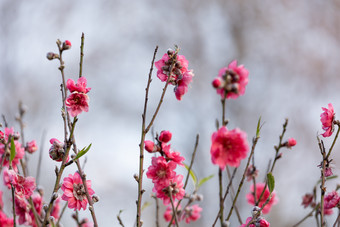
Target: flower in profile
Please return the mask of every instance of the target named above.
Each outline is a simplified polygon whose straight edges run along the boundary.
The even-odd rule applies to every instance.
[[[26,143],[26,145],[25,149],[28,153],[32,154],[38,150],[37,142],[34,140],[31,141]]]
[[[31,140],[33,141],[27,142],[25,149],[26,148],[25,150],[29,153],[31,154],[38,150],[38,148],[35,140]]]
[[[75,83],[72,79],[68,79],[66,85],[67,89],[72,93],[76,91],[76,92],[83,93],[88,93],[91,89],[92,88],[87,88],[87,79],[84,77],[80,77],[77,81],[76,85]]]
[[[221,95],[222,99],[226,98],[228,99],[233,98],[231,99],[235,99],[237,98],[245,93],[245,88],[248,83],[248,79],[249,71],[242,65],[237,66],[237,61],[235,60],[228,65],[228,67],[223,67],[219,72],[218,77],[213,80],[212,84],[214,88],[216,88],[217,93]]]
[[[15,196],[15,212],[18,217],[18,221],[20,225],[31,225],[32,223],[32,218],[29,213],[30,209],[30,206],[26,199],[19,196]]]
[[[304,195],[302,199],[302,204],[300,204],[304,206],[304,208],[306,208],[311,205],[313,204],[313,200],[314,198],[313,194],[308,193]]]
[[[64,145],[64,144],[57,139],[55,138],[50,139],[50,141],[52,145],[49,150],[49,155],[51,159],[56,161],[58,162],[62,161],[65,154]],[[67,160],[69,159],[68,157]]]
[[[257,183],[256,186],[256,201],[259,201],[259,198],[262,193],[263,189],[264,191],[263,196],[261,198],[259,203],[258,204],[259,207],[263,207],[262,206],[270,196],[270,192],[268,188],[265,183]],[[264,206],[263,211],[262,209],[263,214],[266,214],[270,212],[272,206],[276,204],[278,201],[277,196],[276,198],[276,193],[274,190],[272,193],[272,197],[268,203],[268,204]],[[250,189],[250,193],[247,194],[246,197],[248,201],[249,204],[254,205],[255,205],[254,196],[254,185],[251,185]],[[265,191],[264,189],[265,185],[266,186]]]
[[[246,133],[237,128],[232,130],[228,130],[227,128],[223,126],[218,131],[213,133],[211,140],[212,140],[211,150],[210,151],[211,155],[212,163],[220,166],[221,169],[224,169],[227,164],[234,167],[238,167],[242,159],[246,158],[248,153],[249,149],[246,137],[247,137]]]
[[[322,110],[325,111],[320,115],[321,119],[320,118],[322,125],[322,129],[326,131],[322,134],[323,137],[327,137],[331,136],[334,130],[334,121],[335,115],[333,106],[330,102],[328,105],[328,109],[323,107],[322,106]]]
[[[338,191],[333,191],[329,193],[324,197],[324,208],[327,209],[331,209],[335,207],[339,204],[340,198],[337,192]]]
[[[187,207],[184,210],[184,214],[183,218],[187,224],[188,223],[195,221],[199,219],[201,215],[200,214],[202,210],[201,206],[200,208],[196,203],[195,205]]]
[[[51,216],[52,216],[57,220],[59,219],[60,213],[60,205],[61,197],[58,195],[57,199],[54,202],[51,212]]]
[[[183,95],[188,91],[188,85],[192,80],[193,74],[192,70],[188,70],[188,62],[183,55],[178,55],[177,52],[170,49],[163,56],[159,61],[155,62],[155,65],[158,70],[157,73],[157,77],[163,82],[169,81],[168,82],[175,86],[175,95],[178,100],[181,100]]]
[[[70,209],[74,208],[74,212],[76,210],[81,210],[82,207],[84,211],[85,210],[88,202],[86,195],[85,187],[84,186],[81,178],[78,172],[75,172],[75,175],[69,174],[69,176],[64,178],[63,183],[61,187],[64,193],[62,196],[63,200],[68,202],[68,206]],[[91,196],[95,193],[94,192],[91,187],[91,181],[87,179],[86,184],[90,196]]]

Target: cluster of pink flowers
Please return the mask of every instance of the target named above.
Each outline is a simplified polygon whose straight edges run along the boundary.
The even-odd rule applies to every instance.
[[[249,73],[247,69],[245,69],[243,65],[237,66],[237,61],[235,60],[228,65],[228,67],[223,67],[219,72],[218,77],[213,80],[212,84],[214,88],[216,88],[217,93],[221,95],[222,99],[226,98],[228,99],[233,98],[231,99],[235,99],[237,98],[245,93],[245,88],[248,83],[248,75]]]
[[[250,193],[247,194],[246,197],[248,201],[249,204],[254,205],[255,205],[254,195],[254,191],[255,189],[256,191],[256,201],[259,201],[258,204],[259,207],[263,207],[262,206],[270,196],[270,192],[268,188],[265,183],[257,183],[256,186],[256,188],[254,189],[254,185],[251,185],[250,189]],[[274,190],[272,193],[272,197],[268,203],[264,207],[262,211],[264,215],[265,214],[269,213],[273,205],[275,205],[278,201],[277,196],[276,198],[276,193]],[[265,190],[260,200],[260,198],[261,194],[265,187],[265,189]]]
[[[178,221],[183,221],[183,220],[187,223],[193,222],[199,219],[201,215],[202,208],[196,204],[194,205],[185,207],[185,208],[183,211],[180,205],[178,206],[177,213],[179,213],[181,214],[179,218],[178,217]],[[173,216],[172,206],[170,205],[168,206],[167,206],[166,210],[163,216],[166,221],[169,222],[172,220]],[[177,203],[174,203],[174,206],[177,207]],[[175,222],[174,219],[172,223],[174,226]]]
[[[223,169],[228,165],[235,167],[239,166],[242,159],[246,158],[249,150],[246,133],[237,128],[232,130],[228,130],[227,128],[223,126],[217,132],[213,133],[211,140],[212,140],[211,150],[210,150],[212,162],[214,164],[219,165],[220,168]]]
[[[184,158],[180,154],[179,152],[171,151],[171,145],[167,143],[171,140],[172,134],[168,131],[162,131],[157,139],[158,143],[159,144],[155,144],[151,141],[145,141],[145,148],[149,153],[158,152],[162,155],[158,157],[152,157],[152,163],[148,170],[146,174],[149,179],[151,179],[154,184],[153,192],[155,192],[157,197],[163,200],[164,205],[168,205],[170,202],[170,193],[172,196],[172,198],[175,202],[175,199],[180,200],[184,197],[185,191],[183,188],[184,185],[182,181],[183,179],[183,175],[178,174],[174,171],[178,165],[183,165]]]
[[[193,74],[192,70],[188,70],[188,62],[183,55],[179,55],[174,51],[169,49],[163,56],[159,61],[155,62],[155,65],[158,70],[157,73],[157,77],[163,82],[167,82],[169,77],[169,83],[175,86],[175,95],[178,100],[181,100],[183,95],[188,91],[188,85],[192,80]]]
[[[80,77],[77,82],[75,85],[75,83],[72,79],[68,79],[66,86],[71,93],[67,98],[65,102],[67,109],[68,113],[73,117],[77,116],[78,115],[83,111],[88,112],[89,107],[88,102],[89,102],[89,98],[87,94],[91,89],[86,87],[87,85],[87,81],[85,77]]]
[[[77,171],[73,174],[75,175],[69,174],[69,176],[64,178],[61,188],[64,192],[61,198],[65,201],[69,202],[68,203],[68,207],[71,209],[78,210],[80,211],[82,207],[84,211],[85,210],[87,206],[88,200],[86,196],[86,192],[80,175]],[[87,179],[86,184],[90,197],[91,196],[95,193],[91,187],[91,181]]]
[[[330,102],[328,105],[328,109],[323,107],[322,106],[322,110],[325,111],[320,115],[321,119],[320,119],[322,124],[322,128],[325,132],[321,135],[324,137],[328,137],[331,136],[334,130],[334,124],[335,114],[333,106]]]

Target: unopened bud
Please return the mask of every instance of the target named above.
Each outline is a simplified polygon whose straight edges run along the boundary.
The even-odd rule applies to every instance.
[[[212,86],[215,88],[220,88],[222,83],[220,78],[215,78],[212,83]]]
[[[171,56],[173,55],[174,51],[172,49],[168,49],[167,52],[168,55]]]
[[[139,178],[137,174],[134,174],[133,176],[136,181],[138,182],[139,180]]]
[[[99,201],[99,197],[97,195],[93,195],[92,197],[92,201],[95,203]]]
[[[69,40],[65,40],[67,41],[63,42],[63,48],[62,46],[63,50],[67,50],[71,48],[71,42]]]
[[[52,60],[60,57],[59,56],[59,55],[55,53],[51,52],[49,52],[46,54],[46,58],[49,60]]]
[[[203,201],[203,197],[204,199],[203,195],[199,194],[197,195],[196,196],[196,200],[199,201]]]
[[[48,210],[48,206],[49,205],[45,204],[43,206],[44,211],[47,211]]]
[[[149,140],[147,140],[144,142],[145,146],[144,147],[146,151],[150,152],[148,153],[152,153],[158,150],[154,148],[156,147],[155,146],[153,142]]]
[[[159,138],[158,138],[160,142],[168,143],[171,139],[172,137],[172,133],[169,131],[164,130],[162,131],[161,132]]]

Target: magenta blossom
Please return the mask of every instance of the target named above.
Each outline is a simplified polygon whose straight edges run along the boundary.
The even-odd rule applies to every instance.
[[[172,133],[170,131],[164,130],[163,131],[162,130],[158,139],[160,142],[167,143],[171,140],[172,137]]]
[[[180,200],[184,197],[185,193],[185,191],[183,187],[184,185],[182,181],[183,179],[183,175],[179,175],[181,174],[177,175],[172,179],[170,181],[167,185],[165,184],[155,184],[154,189],[153,187],[153,192],[155,192],[157,197],[163,200],[163,204],[166,205],[170,204],[170,194],[169,190],[171,190],[171,193],[173,201],[175,201],[175,199]]]
[[[164,185],[168,185],[170,180],[174,178],[176,174],[177,173],[173,171],[177,166],[175,162],[167,162],[164,157],[160,156],[161,157],[152,157],[152,164],[148,169],[146,173],[147,177],[152,180],[152,181],[155,185],[155,186],[159,184]]]
[[[224,169],[227,164],[234,167],[238,167],[242,159],[246,158],[248,153],[249,149],[246,137],[247,137],[246,133],[237,128],[229,131],[226,127],[222,126],[217,132],[213,133],[211,140],[212,140],[211,150],[210,151],[211,155],[212,163],[220,166],[221,169]]]
[[[5,169],[4,171],[4,175],[5,183],[7,186],[8,187],[10,183],[14,187],[16,196],[27,198],[29,198],[33,193],[36,187],[35,182],[35,178],[33,177],[27,176],[29,177],[24,177],[18,174],[13,170],[12,169],[10,170]]]
[[[27,200],[24,198],[17,196],[15,196],[15,212],[18,217],[18,221],[20,225],[32,225],[32,218],[29,213],[30,209],[30,206]]]
[[[329,193],[324,197],[324,208],[326,209],[330,209],[335,207],[339,204],[340,200],[340,198],[337,192],[335,191],[333,191]]]
[[[259,201],[258,207],[259,206],[260,208],[266,201],[269,198],[270,192],[268,188],[265,183],[257,183],[256,186],[256,201]],[[262,210],[263,214],[266,214],[270,212],[272,206],[276,204],[278,201],[277,196],[276,198],[276,193],[274,190],[272,193],[272,197],[268,203]],[[254,205],[255,205],[254,196],[254,185],[251,185],[250,189],[250,193],[247,194],[246,197],[248,201],[249,204]],[[265,186],[266,186],[266,188],[262,197],[261,198],[260,202],[259,199],[259,198]]]
[[[244,94],[245,92],[245,88],[248,83],[248,75],[249,73],[247,69],[245,69],[243,65],[237,66],[237,62],[238,61],[234,60],[226,67],[222,68],[219,72],[218,77],[213,80],[213,87],[216,88],[217,93],[220,94],[223,99],[225,98],[230,99],[230,98],[235,99]]]
[[[33,141],[27,142],[25,149],[26,148],[25,150],[29,153],[31,154],[38,150],[38,148],[35,140],[31,140]]]
[[[81,178],[78,172],[75,172],[74,176],[70,173],[68,177],[65,177],[62,185],[61,188],[64,192],[65,193],[61,196],[64,201],[68,201],[68,206],[70,209],[74,208],[74,212],[76,210],[81,210],[82,207],[84,211],[85,210],[88,202],[86,195],[85,187],[84,186]],[[91,187],[91,181],[87,179],[86,184],[90,197],[91,196],[95,193],[94,192]]]
[[[84,93],[80,93],[75,91],[71,94],[68,97],[65,102],[67,109],[67,110],[72,117],[74,117],[78,115],[84,111],[84,112],[88,112],[89,108],[88,101],[89,103],[89,97]]]
[[[4,212],[0,209],[0,226],[3,227],[13,227],[14,225],[13,218],[8,218]]]
[[[183,55],[179,55],[172,50],[168,50],[159,61],[155,62],[155,65],[158,70],[157,73],[157,77],[163,82],[170,81],[168,82],[175,86],[175,95],[178,100],[181,100],[183,95],[188,91],[188,85],[192,80],[193,74],[192,70],[188,70],[188,62]]]
[[[254,220],[254,224],[250,224],[249,227],[269,227],[270,225],[270,223],[268,221],[261,217],[258,218]],[[248,217],[245,224],[243,224],[239,227],[246,227],[248,223],[252,220],[252,217]]]
[[[202,210],[201,206],[200,208],[196,203],[195,205],[187,207],[186,209],[185,207],[184,214],[183,219],[184,219],[186,223],[191,223],[189,222],[197,221],[200,217],[201,216],[200,214]]]
[[[323,137],[327,137],[331,136],[334,130],[334,121],[335,115],[333,106],[330,102],[328,105],[328,109],[323,107],[322,106],[322,110],[325,111],[320,115],[321,119],[320,118],[322,125],[322,129],[326,131],[322,134]]]
[[[75,91],[81,93],[87,93],[92,89],[86,87],[87,85],[87,79],[84,77],[80,77],[77,82],[75,85],[75,83],[72,79],[68,79],[66,85],[68,89],[72,94]]]

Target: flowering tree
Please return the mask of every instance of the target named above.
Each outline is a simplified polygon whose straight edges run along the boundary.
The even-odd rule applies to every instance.
[[[37,179],[29,175],[27,164],[30,155],[39,149],[35,140],[25,143],[23,129],[23,116],[25,112],[20,104],[19,109],[20,114],[17,119],[21,132],[17,132],[7,124],[5,116],[0,132],[0,170],[4,184],[11,193],[11,203],[4,203],[2,197],[4,192],[0,191],[0,226],[14,226],[18,225],[35,226],[61,226],[64,210],[68,208],[74,212],[73,217],[77,226],[99,226],[94,205],[99,199],[92,187],[92,181],[87,179],[84,168],[79,162],[91,148],[91,144],[81,149],[77,147],[75,131],[80,115],[89,111],[89,93],[91,89],[87,84],[87,80],[82,74],[84,39],[83,34],[81,45],[79,74],[76,81],[70,78],[65,80],[63,53],[71,48],[71,42],[57,40],[58,53],[50,52],[46,55],[48,60],[59,60],[59,69],[61,73],[61,97],[62,101],[61,116],[63,120],[64,134],[50,138],[49,157],[59,165],[55,169],[55,181],[51,195],[46,195],[38,183]],[[185,56],[179,54],[180,50],[176,45],[174,50],[170,49],[156,62],[157,46],[154,52],[146,85],[139,150],[139,173],[134,175],[138,188],[137,192],[135,225],[139,227],[143,225],[142,217],[143,195],[147,193],[152,195],[156,205],[155,225],[160,226],[159,215],[161,211],[160,206],[164,206],[163,218],[171,226],[179,226],[196,221],[205,213],[200,204],[204,197],[199,191],[200,187],[210,180],[214,175],[198,177],[195,172],[195,159],[200,137],[197,135],[190,161],[186,160],[181,152],[177,151],[172,144],[173,134],[168,130],[152,133],[152,128],[170,85],[174,86],[175,98],[180,102],[189,91],[194,75]],[[255,128],[255,132],[250,145],[247,133],[239,128],[230,129],[226,114],[226,102],[232,99],[236,100],[246,92],[246,87],[249,81],[249,71],[235,60],[226,66],[221,68],[217,76],[212,82],[212,86],[216,91],[221,102],[221,118],[216,123],[216,131],[212,133],[210,151],[212,165],[217,165],[218,183],[216,193],[219,199],[216,216],[211,219],[212,226],[248,226],[271,226],[264,215],[269,215],[273,206],[278,203],[279,189],[275,188],[274,170],[278,160],[282,158],[282,149],[292,149],[297,143],[294,138],[285,139],[289,119],[284,121],[278,144],[274,147],[273,158],[269,161],[267,170],[259,169],[255,161],[256,147],[261,135],[262,122],[260,117]],[[322,108],[321,120],[323,132],[322,136],[326,138],[331,137],[337,125],[338,129],[331,145],[327,152],[322,140],[318,136],[318,142],[322,158],[320,165],[321,178],[311,192],[303,196],[302,205],[306,208],[311,208],[311,212],[294,226],[298,225],[314,214],[317,226],[326,226],[326,215],[333,214],[333,208],[339,207],[340,197],[336,189],[328,191],[325,186],[326,181],[333,179],[331,154],[340,130],[340,122],[336,120],[333,106],[330,102],[327,108]],[[149,120],[147,114],[149,95],[154,65],[157,69],[157,77],[164,85],[158,103]],[[238,201],[241,190],[245,188],[245,180],[252,182],[244,200],[248,202],[251,216],[243,219],[238,210]],[[79,219],[78,212],[89,209],[92,218]],[[73,164],[78,170],[65,177],[64,170]],[[142,187],[146,180],[153,184],[152,191],[148,192]],[[267,177],[262,181],[257,178],[260,171]],[[120,225],[124,227],[124,221],[118,213],[117,218]],[[12,208],[12,214],[4,212],[5,205]],[[241,179],[235,179],[236,171],[242,171]],[[232,214],[237,217],[238,223],[231,223]],[[187,187],[191,177],[193,183],[191,191]],[[333,225],[340,225],[340,213]],[[228,196],[233,204],[227,207],[226,200]],[[151,160],[150,166],[145,166],[145,159]],[[316,190],[320,185],[320,193]],[[318,192],[321,198],[316,197]]]

